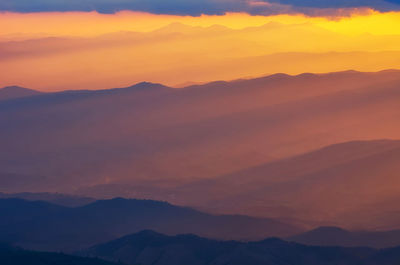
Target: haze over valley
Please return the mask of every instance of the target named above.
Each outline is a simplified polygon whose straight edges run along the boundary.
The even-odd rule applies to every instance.
[[[396,121],[399,115],[398,105],[400,72],[390,70],[374,73],[364,73],[352,71],[326,74],[305,74],[294,76],[280,74],[254,79],[210,83],[178,89],[150,83],[141,83],[127,88],[92,91],[72,91],[41,94],[0,101],[2,126],[0,159],[2,192],[46,191],[86,195],[98,198],[121,196],[165,200],[182,205],[192,206],[217,213],[244,214],[263,217],[305,219],[352,228],[375,229],[381,228],[398,229],[396,217],[385,217],[386,213],[395,210],[398,191],[396,183],[399,170],[399,143],[396,139],[400,129]],[[376,208],[375,218],[359,218],[360,214],[371,214],[371,208]]]
[[[0,0],[0,265],[365,265],[400,265],[400,2],[396,0],[367,1],[243,0],[156,0],[48,1]]]

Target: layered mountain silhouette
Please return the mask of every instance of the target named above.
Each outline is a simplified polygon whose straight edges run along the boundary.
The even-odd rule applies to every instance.
[[[144,83],[125,88],[94,91],[64,91],[0,102],[0,192],[55,192],[76,193],[91,197],[113,197],[118,196],[166,200],[175,204],[195,206],[220,213],[238,213],[268,217],[284,217],[317,225],[336,225],[352,229],[397,229],[400,217],[397,213],[398,195],[397,185],[398,159],[399,117],[400,71],[390,70],[374,73],[363,73],[352,71],[324,74],[304,74],[293,76],[278,74],[255,79],[218,82],[175,89],[158,84]],[[370,142],[377,139],[389,139],[385,141]]]
[[[349,231],[336,227],[320,227],[308,232],[288,238],[287,240],[307,245],[322,246],[335,246],[356,247],[365,246],[363,247],[382,248],[388,248],[398,246],[400,245],[400,230],[384,231]]]
[[[166,265],[173,264],[177,265],[192,264],[230,264],[279,265],[283,264],[292,265],[329,265],[333,264],[350,265],[394,265],[400,262],[399,248],[377,250],[366,248],[317,247],[290,243],[274,238],[261,241],[244,243],[233,241],[215,241],[190,235],[167,236],[151,231],[143,231],[136,234],[126,236],[107,243],[98,245],[79,253],[85,256],[100,257],[109,260],[119,260],[127,264],[156,265]]]
[[[0,89],[0,101],[3,100],[8,100],[18,98],[27,97],[42,94],[42,92],[30,89],[17,86],[9,86]]]
[[[60,253],[40,252],[25,250],[8,245],[4,244],[0,244],[0,260],[2,265],[27,265],[25,264],[34,265],[64,265],[68,264],[79,265],[116,265],[117,263],[101,260],[97,258],[87,258],[69,255],[64,254]]]
[[[189,234],[173,236],[168,236],[149,230],[145,230],[109,242],[97,245],[87,249],[76,252],[74,256],[60,253],[30,251],[4,244],[0,244],[0,256],[1,264],[8,265],[45,265],[49,264],[56,265],[74,264],[79,265],[111,265],[115,264],[138,265],[152,264],[156,265],[213,264],[219,264],[232,265],[236,264],[277,265],[285,264],[290,265],[329,265],[333,264],[354,265],[394,265],[400,262],[399,248],[392,248],[377,250],[370,248],[316,247],[286,242],[275,238],[267,239],[256,242],[219,241],[203,238]]]
[[[287,236],[297,234],[302,230],[296,227],[275,220],[233,215],[211,215],[188,208],[174,206],[165,202],[121,199],[123,198],[99,201],[83,206],[71,208],[40,201],[27,201],[20,199],[0,199],[0,210],[2,214],[0,221],[0,242],[8,242],[25,248],[49,251],[73,251],[145,229],[151,229],[168,234],[193,233],[212,238],[227,239],[248,239],[263,238],[273,236]]]
[[[399,228],[398,202],[399,198],[398,174],[400,170],[400,141],[380,140],[378,141],[360,141],[337,144],[308,153],[269,163],[210,180],[190,184],[180,188],[183,198],[187,199],[189,204],[201,206],[206,205],[216,211],[235,212],[250,214],[262,213],[280,216],[284,215],[305,220],[309,219],[313,220],[328,221],[332,224],[337,224],[343,227],[387,230]],[[201,196],[204,192],[208,194],[207,198]]]
[[[390,68],[398,68],[400,55],[398,48],[400,41],[397,35],[377,35],[367,34],[343,35],[306,23],[288,25],[274,22],[263,25],[235,30],[216,25],[209,27],[192,26],[176,23],[151,32],[115,32],[100,36],[58,36],[51,37],[40,34],[33,39],[27,39],[4,41],[0,44],[2,68],[7,80],[2,80],[1,87],[15,83],[32,84],[35,88],[54,89],[73,89],[86,88],[97,89],[115,86],[124,86],[132,82],[139,82],[145,80],[173,85],[190,81],[199,82],[218,80],[230,80],[242,77],[257,76],[280,72],[295,74],[306,72],[328,72],[355,69],[362,71],[377,71]],[[52,65],[51,69],[43,66]],[[112,52],[113,57],[106,56]],[[296,39],[296,47],[292,44]]]
[[[71,207],[84,206],[97,200],[89,197],[82,197],[64,194],[58,193],[33,193],[29,192],[19,193],[0,193],[0,199],[15,198],[23,199],[29,201],[44,201],[63,206]]]

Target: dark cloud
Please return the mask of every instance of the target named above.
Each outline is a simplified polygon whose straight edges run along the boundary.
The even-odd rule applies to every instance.
[[[128,10],[141,11],[162,14],[185,14],[189,15],[212,14],[221,14],[228,11],[233,11],[246,10],[247,1],[237,0],[224,0],[220,1],[214,0],[71,0],[67,1],[63,0],[0,0],[0,10],[7,11],[24,12],[57,11],[97,11],[101,13],[112,13],[123,10]]]
[[[289,12],[302,12],[307,13],[307,8],[340,8],[369,7],[383,11],[398,9],[400,0],[298,0],[269,0],[270,4],[265,0],[68,0],[0,0],[0,11],[27,12],[66,11],[97,11],[101,13],[113,13],[123,10],[130,10],[147,12],[159,14],[199,15],[202,14],[222,14],[228,12],[245,12],[253,14],[273,14]]]
[[[399,7],[396,5],[400,4],[400,0],[270,0],[268,1],[284,4],[291,5],[295,7],[299,7],[322,8],[352,8],[369,7],[380,11],[397,10]]]
[[[389,0],[387,1],[395,4],[400,5],[400,0]]]

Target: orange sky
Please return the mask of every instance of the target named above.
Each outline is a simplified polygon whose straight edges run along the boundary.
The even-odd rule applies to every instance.
[[[204,16],[196,17],[186,16],[156,15],[126,11],[114,14],[99,14],[95,12],[37,13],[0,13],[0,20],[0,81],[0,87],[8,85],[19,85],[42,90],[85,89],[94,89],[124,86],[143,81],[159,82],[174,86],[192,82],[204,82],[219,79],[232,79],[257,76],[280,72],[295,74],[303,72],[326,72],[352,69],[364,71],[374,71],[391,68],[400,68],[400,12],[381,13],[369,10],[362,10],[352,16],[337,18],[311,17],[299,15],[255,16],[239,13],[230,13],[223,16]]]

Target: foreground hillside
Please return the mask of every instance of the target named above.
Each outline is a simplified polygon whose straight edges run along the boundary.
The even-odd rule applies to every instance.
[[[0,263],[3,265],[68,265],[116,265],[117,263],[110,262],[102,260],[95,258],[86,258],[63,254],[59,253],[41,252],[37,252],[20,249],[5,245],[0,245]]]
[[[0,211],[2,215],[0,219],[0,242],[9,242],[30,249],[50,251],[73,251],[145,229],[151,229],[168,234],[193,233],[210,238],[229,239],[259,239],[274,236],[287,236],[298,234],[301,230],[297,227],[280,222],[276,220],[233,215],[212,215],[200,212],[189,208],[179,207],[163,202],[153,201],[118,199],[99,201],[83,206],[72,208],[39,201],[26,201],[19,199],[0,199]]]
[[[203,238],[193,235],[166,236],[149,230],[145,230],[135,234],[130,235],[77,252],[73,256],[60,253],[42,252],[31,251],[13,247],[4,244],[0,244],[0,261],[2,265],[111,265],[115,264],[138,265],[185,265],[189,264],[206,265],[241,265],[245,264],[260,265],[354,265],[395,265],[400,263],[399,248],[377,250],[370,248],[353,248],[308,246],[288,242],[273,238],[255,242],[219,241]]]
[[[242,243],[233,241],[216,241],[189,235],[167,236],[150,231],[142,231],[142,232],[124,237],[110,242],[93,247],[85,251],[80,252],[81,255],[99,257],[109,260],[119,260],[127,264],[154,265],[180,265],[193,264],[204,265],[208,264],[223,265],[241,265],[245,264],[260,265],[349,265],[394,265],[400,263],[400,248],[377,250],[366,248],[317,247],[306,246],[294,243],[285,242],[278,239],[268,239],[257,242]]]
[[[82,198],[69,195],[43,193],[45,194],[24,193],[20,194],[0,194],[2,196],[9,198],[23,198],[32,202],[15,199],[0,201],[3,220],[0,224],[4,225],[4,229],[0,229],[0,242],[4,240],[10,242],[44,250],[61,250],[76,249],[81,244],[86,245],[100,241],[102,237],[91,231],[100,231],[104,229],[110,236],[104,236],[104,240],[145,229],[155,229],[169,234],[188,233],[195,233],[212,238],[229,239],[254,240],[272,236],[278,236],[286,240],[308,245],[321,246],[388,248],[400,245],[400,230],[384,230],[380,231],[372,230],[347,230],[337,227],[321,227],[301,233],[304,229],[277,220],[257,218],[252,218],[244,216],[215,216],[161,202],[151,201],[117,199],[108,201],[99,201],[95,203],[95,211],[91,198]],[[66,233],[72,233],[69,244],[56,237]],[[49,225],[55,229],[61,227],[66,231],[63,232],[56,231],[56,236],[49,234]],[[87,212],[94,215],[91,219],[87,213],[82,214],[83,209],[91,209]],[[36,235],[40,233],[39,239],[32,240],[29,236]],[[100,210],[104,212],[104,217],[98,219]],[[48,201],[52,204],[35,201],[39,199]],[[12,207],[21,207],[20,211],[13,210]],[[60,207],[56,205],[61,205],[78,208]],[[34,224],[40,221],[43,225]],[[74,222],[67,226],[66,222]],[[89,238],[83,240],[82,235]],[[86,205],[89,207],[77,207]],[[102,225],[108,222],[108,226]],[[39,231],[31,231],[35,228]]]

